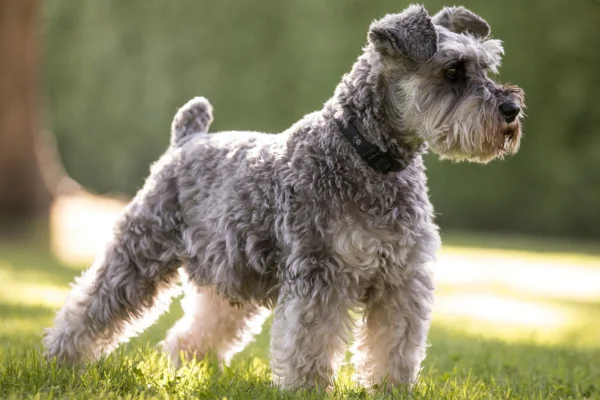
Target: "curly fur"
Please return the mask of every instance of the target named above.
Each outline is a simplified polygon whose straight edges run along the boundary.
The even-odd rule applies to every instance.
[[[520,138],[520,120],[506,124],[496,108],[507,99],[522,105],[521,89],[500,87],[486,77],[484,68],[496,68],[502,50],[499,43],[469,34],[469,14],[449,20],[447,9],[432,19],[421,6],[412,6],[400,14],[389,15],[372,26],[363,52],[321,111],[309,114],[282,133],[234,132],[206,133],[213,111],[205,98],[194,99],[179,110],[172,124],[172,145],[153,167],[146,184],[124,211],[115,229],[113,240],[91,269],[77,281],[70,296],[43,340],[49,356],[77,363],[96,358],[141,329],[167,303],[159,297],[174,285],[180,265],[186,272],[185,316],[171,329],[163,346],[174,359],[213,354],[225,362],[248,342],[264,320],[267,309],[275,309],[271,337],[271,362],[276,381],[283,386],[329,386],[354,326],[350,311],[362,310],[363,316],[357,330],[354,359],[358,380],[367,386],[385,379],[391,384],[414,384],[424,357],[433,301],[433,280],[427,265],[434,259],[441,242],[428,197],[423,156],[428,144],[442,156],[482,162],[515,150]],[[406,167],[399,173],[383,174],[368,167],[342,135],[335,120],[354,124],[373,145],[393,156]],[[444,67],[461,61],[466,79],[461,83],[444,81]],[[486,33],[479,20],[474,32]]]

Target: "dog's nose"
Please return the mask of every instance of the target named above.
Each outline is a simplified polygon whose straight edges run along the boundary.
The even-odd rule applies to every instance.
[[[500,111],[504,117],[506,122],[509,123],[513,122],[516,118],[520,112],[521,109],[516,103],[512,102],[508,102],[501,104],[499,107]]]

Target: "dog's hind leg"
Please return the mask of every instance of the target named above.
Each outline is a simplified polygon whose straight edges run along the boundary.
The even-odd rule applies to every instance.
[[[261,330],[264,322],[270,313],[268,309],[252,304],[232,305],[227,301],[219,297],[208,288],[204,287],[199,288],[189,282],[182,304],[184,315],[168,332],[164,344],[164,349],[170,356],[172,361],[176,366],[180,366],[181,354],[186,361],[195,357],[200,360],[207,356],[215,357],[220,362],[228,363],[233,356],[244,348]]]
[[[171,291],[179,264],[178,249],[180,238],[181,220],[173,171],[168,164],[159,162],[144,187],[127,207],[114,228],[114,233],[102,256],[75,283],[65,305],[57,314],[53,327],[46,331],[44,342],[47,358],[55,357],[68,362],[81,362],[96,358],[150,325],[168,306],[165,294]]]

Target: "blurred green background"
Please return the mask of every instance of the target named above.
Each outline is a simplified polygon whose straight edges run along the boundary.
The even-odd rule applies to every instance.
[[[145,334],[109,359],[109,364],[93,363],[80,370],[49,366],[41,359],[42,326],[51,326],[54,312],[64,304],[69,282],[101,252],[126,201],[143,183],[150,164],[168,147],[170,123],[177,108],[195,95],[207,96],[216,108],[213,130],[283,131],[304,114],[321,108],[361,51],[370,22],[388,13],[401,11],[410,3],[385,0],[266,0],[260,1],[136,0],[0,0],[0,398],[132,398],[156,396],[174,398],[283,398],[270,384],[267,360],[268,328],[220,377],[199,376],[195,367],[174,372],[154,347],[183,312],[177,304]],[[462,4],[489,20],[494,36],[503,40],[507,55],[499,78],[524,87],[528,106],[522,150],[515,156],[486,165],[442,163],[430,154],[427,163],[431,195],[445,242],[436,267],[436,302],[428,354],[415,398],[457,399],[500,398],[600,398],[600,341],[600,147],[600,0],[513,0],[481,2],[462,0]],[[381,398],[341,387],[332,398]],[[449,2],[429,1],[424,4],[432,15]],[[341,382],[349,383],[343,372]]]
[[[97,193],[133,194],[142,184],[149,165],[167,148],[169,124],[177,108],[195,95],[207,96],[215,107],[214,131],[235,129],[279,132],[308,112],[319,109],[330,96],[343,73],[348,71],[365,42],[368,25],[374,18],[404,9],[409,2],[353,0],[174,1],[144,0],[51,0],[43,3],[45,123],[55,136],[66,170],[75,180]],[[600,49],[600,14],[597,0],[512,0],[483,2],[466,0],[461,3],[487,19],[494,36],[503,40],[506,54],[499,79],[523,86],[528,106],[524,140],[519,155],[487,166],[441,162],[432,154],[428,158],[431,195],[442,228],[514,232],[558,236],[600,237]],[[424,4],[432,15],[446,3],[442,1],[428,1]]]

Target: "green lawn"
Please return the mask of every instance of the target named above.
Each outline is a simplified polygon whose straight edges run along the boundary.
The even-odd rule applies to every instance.
[[[589,286],[600,266],[597,248],[588,246],[583,250],[565,243],[533,241],[529,247],[525,238],[501,240],[497,238],[457,235],[446,238],[446,249],[440,260],[446,277],[438,283],[438,302],[430,338],[431,344],[420,380],[411,398],[446,399],[523,399],[600,398],[600,293],[595,294]],[[46,363],[41,356],[42,327],[50,325],[55,311],[62,303],[70,282],[80,268],[58,263],[40,244],[0,242],[0,398],[174,398],[257,399],[268,398],[303,399],[324,397],[314,392],[281,392],[270,386],[270,372],[267,361],[268,323],[256,342],[235,358],[231,366],[222,370],[208,362],[192,363],[177,371],[171,370],[155,345],[180,315],[179,302],[147,332],[101,362],[76,369]],[[493,279],[485,281],[453,280],[452,270],[470,276],[462,261],[486,264],[485,260],[506,260],[507,264],[515,262],[519,271],[533,271],[530,290],[526,282]],[[351,385],[351,367],[345,364],[334,392],[324,396],[343,399],[404,398],[409,395],[398,389],[389,396],[382,391],[370,393]],[[580,274],[570,281],[555,274],[563,291],[553,289],[551,281],[539,290],[533,290],[544,277],[536,268],[556,259]],[[502,263],[492,264],[487,273],[502,272]],[[502,246],[497,243],[519,244]]]

